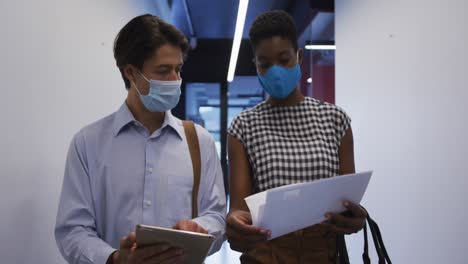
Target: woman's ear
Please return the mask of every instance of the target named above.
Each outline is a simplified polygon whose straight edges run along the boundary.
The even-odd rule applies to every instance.
[[[297,56],[298,64],[301,65],[303,60],[303,49],[301,48],[299,48],[297,52]]]

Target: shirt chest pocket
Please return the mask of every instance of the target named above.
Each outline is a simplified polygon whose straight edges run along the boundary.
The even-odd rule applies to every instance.
[[[174,224],[178,221],[182,219],[190,219],[192,210],[192,199],[193,177],[193,172],[191,160],[189,159],[179,163],[174,166],[165,172],[167,178],[166,195],[166,201],[170,206],[167,207],[171,212],[167,214],[171,218],[170,221]]]

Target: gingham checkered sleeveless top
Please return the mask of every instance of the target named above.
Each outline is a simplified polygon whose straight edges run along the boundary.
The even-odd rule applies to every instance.
[[[324,103],[306,96],[305,100],[294,106],[280,107],[272,106],[264,101],[253,108],[242,112],[234,119],[227,133],[240,140],[246,150],[252,171],[254,192],[259,192],[284,185],[309,181],[336,176],[339,172],[339,162],[338,151],[342,137],[350,126],[350,119],[342,109],[329,103]]]

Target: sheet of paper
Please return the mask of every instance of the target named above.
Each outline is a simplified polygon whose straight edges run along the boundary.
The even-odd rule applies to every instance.
[[[310,182],[288,185],[273,189],[250,196],[245,199],[251,213],[253,225],[263,227],[272,231],[271,239],[308,227],[326,220],[324,216],[327,212],[341,213],[347,209],[341,203],[346,200],[355,203],[360,203],[368,185],[372,171],[339,176]]]
[[[251,213],[251,216],[253,221],[253,225],[257,226],[261,226],[263,225],[257,221],[262,218],[261,216],[263,213],[264,206],[266,201],[266,196],[267,192],[261,192],[256,194],[255,194],[245,198],[247,204]]]

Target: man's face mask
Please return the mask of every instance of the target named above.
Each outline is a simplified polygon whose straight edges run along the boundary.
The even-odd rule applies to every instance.
[[[180,98],[181,92],[181,86],[182,80],[168,81],[150,80],[145,77],[140,71],[139,73],[150,85],[149,89],[149,93],[146,95],[142,95],[139,90],[135,85],[137,91],[144,106],[151,112],[165,112],[174,108],[178,103]]]

